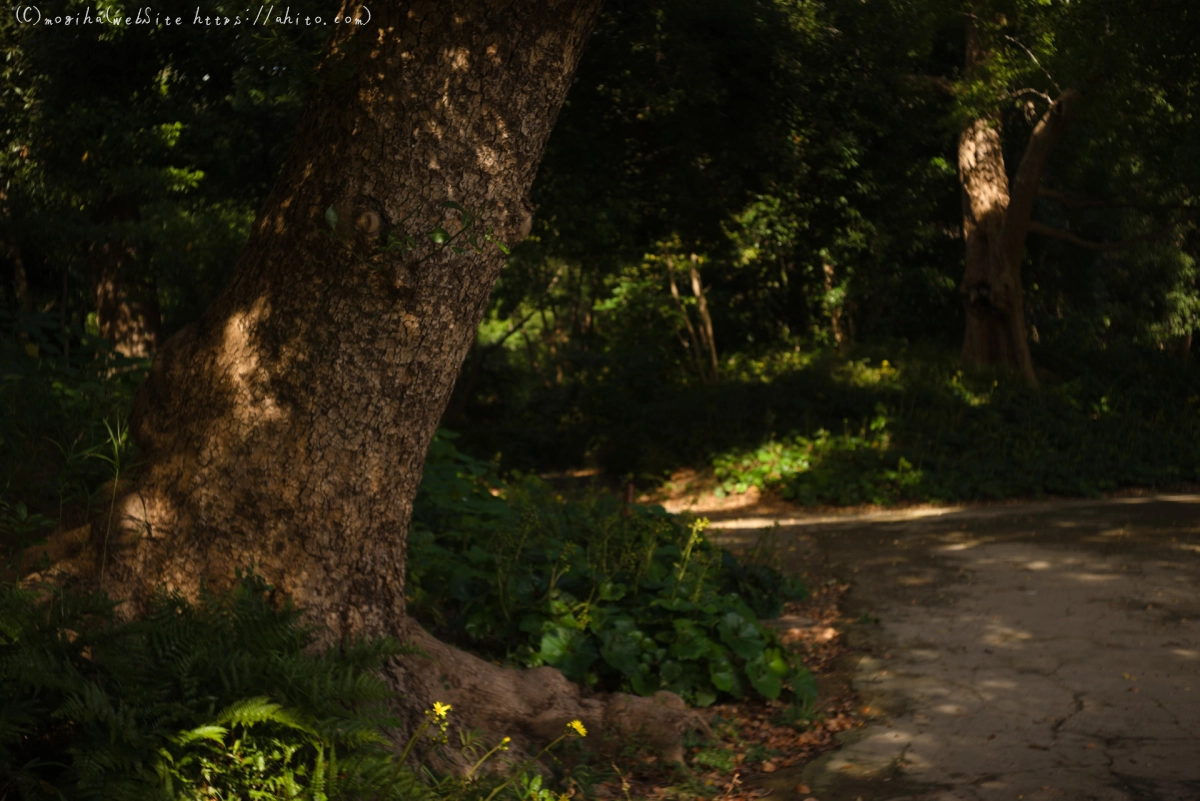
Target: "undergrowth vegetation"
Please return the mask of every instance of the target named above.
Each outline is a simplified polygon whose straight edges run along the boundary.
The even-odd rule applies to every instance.
[[[442,431],[433,444],[416,504],[409,542],[409,590],[413,612],[441,636],[483,653],[528,667],[552,665],[574,680],[608,690],[625,689],[645,696],[665,688],[700,706],[710,705],[720,696],[777,698],[788,685],[801,705],[811,704],[816,691],[810,673],[786,654],[773,631],[759,624],[757,619],[778,616],[784,601],[804,597],[804,586],[763,565],[744,565],[704,539],[705,521],[685,522],[656,508],[623,506],[610,496],[596,495],[582,501],[564,501],[534,475],[500,481],[490,465],[460,453],[453,445],[451,433]]]
[[[297,190],[311,153],[354,150],[337,112],[313,117],[292,147],[307,96],[333,110],[364,98],[328,88],[361,79],[384,88],[372,110],[383,128],[459,91],[433,68],[374,78],[369,59],[321,57],[345,49],[326,25],[285,26],[253,36],[154,27],[29,25],[0,15],[0,177],[0,798],[407,798],[554,801],[541,776],[520,766],[501,778],[440,778],[415,766],[447,733],[445,704],[436,705],[398,760],[376,732],[391,723],[377,669],[400,645],[377,641],[316,653],[319,636],[250,576],[230,596],[159,597],[145,619],[125,623],[103,597],[17,590],[24,553],[52,533],[80,533],[104,511],[102,575],[120,486],[139,469],[128,418],[149,363],[115,353],[148,353],[191,324],[214,343],[227,323],[246,336],[229,354],[253,391],[224,388],[223,359],[188,364],[151,403],[215,387],[213,413],[285,420],[265,472],[320,498],[325,475],[303,464],[313,447],[350,453],[378,411],[441,395],[455,365],[436,355],[438,337],[416,336],[418,370],[398,366],[375,301],[419,310],[427,297],[464,304],[484,274],[496,280],[446,410],[429,455],[407,538],[408,607],[434,634],[499,664],[552,667],[597,691],[676,692],[695,706],[761,704],[796,722],[815,715],[813,676],[762,622],[807,591],[756,558],[741,562],[709,541],[704,523],[597,494],[566,500],[539,474],[582,467],[649,491],[681,479],[726,495],[761,490],[804,505],[889,504],[1095,493],[1200,481],[1200,378],[1193,338],[1200,329],[1200,75],[1189,3],[875,0],[614,0],[547,25],[589,21],[565,103],[548,59],[495,74],[489,97],[545,95],[502,148],[477,127],[450,126],[437,159],[363,162],[354,192],[328,200],[322,244],[292,223],[270,234],[252,223]],[[235,429],[165,413],[161,464],[237,454],[216,441]],[[536,210],[501,271],[472,259],[474,223],[522,205]],[[510,197],[500,181],[482,209],[466,210],[479,154],[514,146],[533,181]],[[972,207],[1009,197],[999,259],[980,269]],[[403,226],[433,210],[456,211],[462,230],[430,229],[434,253],[418,258]],[[721,798],[733,801],[738,769],[771,753],[704,747],[692,762],[735,772]],[[390,176],[398,169],[441,194],[396,220]],[[276,513],[272,480],[225,508],[251,522]],[[286,535],[299,541],[313,525],[339,522],[301,503]],[[465,256],[450,269],[462,293],[424,269],[433,254]],[[316,290],[333,294],[312,320],[285,312]],[[1001,360],[1041,383],[960,368]],[[458,48],[453,25],[439,48],[409,52],[418,66]],[[353,487],[358,461],[327,458],[320,463]],[[163,496],[207,490],[164,470]],[[274,281],[269,264],[288,261],[313,281]],[[436,333],[440,320],[404,313],[404,328]],[[374,470],[395,488],[414,486],[404,473]],[[990,143],[967,169],[971,136]],[[294,0],[289,9],[317,14],[321,3]],[[464,321],[480,310],[462,307],[439,316]],[[315,378],[302,387],[291,368],[303,363]],[[181,513],[182,534],[206,517]],[[398,472],[415,454],[391,454]]]
[[[484,765],[507,749],[507,738],[489,747],[470,736],[452,746],[447,733],[450,705],[436,702],[399,750],[388,735],[402,724],[390,705],[395,696],[380,674],[388,658],[407,650],[398,640],[382,639],[341,643],[314,651],[318,630],[301,622],[301,611],[277,602],[261,578],[247,572],[228,593],[203,592],[197,605],[166,592],[158,595],[147,614],[133,623],[121,620],[106,597],[69,591],[33,592],[0,584],[0,799],[111,799],[115,801],[213,801],[217,799],[392,799],[408,801],[552,801],[559,798],[533,764],[561,743],[588,734],[580,721],[573,721],[534,757],[497,771]],[[448,747],[460,748],[474,768],[464,773],[440,774],[427,767],[431,755]]]
[[[94,495],[129,451],[123,428],[136,388],[145,375],[146,363],[113,353],[104,340],[77,330],[63,330],[58,317],[37,313],[17,315],[0,305],[0,455],[0,547],[28,545],[52,523],[99,500]]]
[[[614,383],[545,385],[530,397],[531,408],[540,408],[545,394],[555,415],[519,415],[521,434],[479,409],[480,424],[463,428],[462,449],[477,454],[499,453],[505,465],[553,464],[562,468],[593,464],[611,475],[634,477],[644,488],[660,484],[681,468],[714,471],[720,493],[740,493],[754,486],[806,504],[847,505],[909,501],[947,501],[1045,495],[1091,495],[1127,486],[1159,487],[1200,479],[1200,375],[1190,365],[1158,350],[1114,346],[1102,352],[1038,352],[1038,361],[1047,367],[1036,390],[1009,374],[964,370],[953,353],[932,347],[897,344],[838,350],[775,351],[755,358],[737,354],[724,361],[719,384],[673,381],[618,386]]]
[[[940,501],[1050,495],[1094,495],[1125,486],[1157,487],[1200,479],[1200,377],[1173,359],[1146,353],[1109,353],[1089,363],[1062,364],[1062,374],[1048,373],[1040,391],[1006,376],[965,372],[902,352],[890,360],[846,360],[831,371],[838,395],[858,400],[843,407],[859,413],[835,423],[826,411],[805,427],[784,428],[779,424],[755,447],[732,447],[711,457],[720,492],[745,492],[750,486],[778,491],[781,496],[807,504],[889,504],[901,501]],[[869,414],[862,407],[873,400]]]
[[[0,797],[31,799],[400,798],[493,801],[550,801],[558,796],[530,763],[464,776],[440,776],[421,766],[432,749],[446,747],[446,706],[439,704],[401,752],[381,732],[397,725],[379,670],[403,646],[387,639],[314,651],[319,631],[302,623],[300,611],[279,603],[262,579],[246,573],[230,594],[204,593],[195,605],[176,595],[161,593],[143,618],[127,622],[104,596],[59,590],[35,592],[0,582]],[[594,688],[650,694],[666,688],[703,707],[721,698],[783,699],[801,720],[813,707],[816,686],[810,673],[758,619],[779,614],[785,601],[803,597],[806,588],[763,565],[742,564],[704,538],[705,521],[686,521],[654,508],[622,505],[604,494],[568,503],[532,474],[502,479],[494,466],[462,454],[443,431],[433,443],[414,513],[408,564],[412,611],[436,632],[478,653],[519,666],[551,665]],[[66,346],[56,319],[37,314],[5,318],[0,390],[4,406],[1,513],[3,557],[18,568],[24,550],[109,499],[105,483],[137,465],[126,422],[143,365],[113,356],[102,341],[73,332]],[[495,757],[504,744],[466,743],[475,762]]]
[[[247,574],[230,594],[205,593],[196,606],[175,595],[159,594],[147,615],[134,622],[121,622],[106,598],[58,591],[47,597],[0,584],[0,796],[28,799],[412,798],[417,787],[416,775],[396,758],[380,727],[396,724],[387,709],[388,689],[377,673],[387,657],[402,650],[394,640],[347,643],[315,655],[307,653],[316,638],[316,630],[301,624],[298,610],[269,603],[270,586]]]

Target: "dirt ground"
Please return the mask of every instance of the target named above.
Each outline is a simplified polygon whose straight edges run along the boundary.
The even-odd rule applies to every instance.
[[[812,566],[851,585],[838,626],[853,649],[840,666],[862,701],[856,716],[867,723],[841,732],[842,747],[810,763],[756,777],[777,801],[814,797],[820,801],[993,801],[1183,801],[1200,798],[1200,495],[1188,494],[867,513],[815,515],[757,501],[749,507],[727,502],[712,510],[714,540],[735,549],[764,551],[781,566]]]

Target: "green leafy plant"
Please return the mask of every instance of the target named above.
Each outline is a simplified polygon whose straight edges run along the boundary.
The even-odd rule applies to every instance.
[[[772,631],[758,623],[758,617],[778,614],[784,599],[802,597],[803,587],[762,566],[743,566],[704,538],[705,520],[686,524],[658,508],[628,507],[602,495],[583,502],[563,502],[540,480],[527,476],[501,483],[490,466],[456,451],[449,432],[441,432],[432,446],[410,533],[409,589],[413,611],[445,637],[526,666],[553,665],[575,681],[648,695],[665,688],[702,707],[722,696],[779,698],[786,685],[807,698],[812,690],[807,671],[786,654]]]
[[[41,534],[54,522],[44,516],[36,513],[31,513],[23,502],[17,501],[10,503],[0,494],[0,542],[9,542],[15,544],[16,566],[18,573],[23,575],[23,561],[25,550],[31,546],[45,541]]]
[[[714,472],[719,481],[718,494],[746,492],[750,487],[778,489],[783,497],[807,504],[824,503],[847,505],[863,503],[888,504],[920,494],[923,473],[903,456],[896,457],[889,449],[888,418],[881,407],[875,417],[858,432],[834,435],[822,428],[811,437],[796,434],[769,442],[752,451],[731,451],[713,458]]]
[[[1195,401],[1200,393],[1196,371],[1165,356],[1115,349],[1092,362],[1076,359],[1062,368],[1069,380],[1059,378],[1037,391],[1012,378],[985,372],[970,373],[921,353],[897,359],[901,366],[867,367],[862,360],[828,359],[777,377],[758,391],[766,396],[807,386],[810,397],[788,414],[789,427],[801,420],[814,420],[817,429],[796,427],[786,436],[767,435],[757,447],[726,447],[709,457],[722,493],[738,493],[755,486],[807,504],[850,505],[1047,495],[1093,495],[1122,486],[1162,486],[1200,478],[1200,427]],[[834,434],[834,415],[840,417],[842,434]]]
[[[215,798],[413,798],[418,789],[415,775],[397,760],[380,728],[398,723],[387,710],[388,689],[376,673],[387,658],[403,650],[396,641],[349,642],[319,653],[309,653],[317,632],[299,622],[300,612],[290,607],[275,610],[267,600],[271,588],[253,575],[244,575],[231,593],[220,595],[205,590],[196,606],[168,592],[158,595],[144,619],[121,623],[107,599],[59,591],[39,596],[7,584],[0,586],[0,794],[27,799],[58,798],[210,799]]]
[[[104,423],[108,436],[107,441],[84,452],[89,456],[95,458],[106,464],[111,471],[111,489],[108,500],[108,510],[105,520],[105,529],[100,571],[102,581],[107,563],[108,545],[111,533],[114,512],[122,470],[125,466],[123,457],[129,449],[128,424],[119,417],[114,425],[105,419]]]
[[[105,341],[79,330],[64,330],[58,317],[40,313],[16,313],[0,306],[0,486],[6,487],[5,498],[13,509],[22,503],[31,519],[42,521],[58,520],[69,509],[89,506],[97,489],[129,463],[133,453],[123,424],[110,423],[127,419],[134,392],[149,366],[145,360],[128,359],[111,351]],[[0,546],[15,552],[21,547],[14,535],[0,529]]]

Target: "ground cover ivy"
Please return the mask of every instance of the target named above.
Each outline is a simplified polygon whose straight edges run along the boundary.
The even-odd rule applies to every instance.
[[[758,620],[779,614],[785,600],[803,597],[803,586],[762,565],[743,565],[704,538],[704,521],[687,522],[656,507],[625,506],[604,494],[579,502],[563,501],[539,478],[526,476],[500,482],[490,465],[462,454],[452,444],[453,435],[441,431],[433,444],[416,504],[409,542],[409,587],[411,611],[443,637],[498,658],[529,667],[552,665],[574,680],[606,689],[625,689],[645,696],[666,688],[703,707],[723,696],[778,698],[789,688],[801,703],[810,703],[816,691],[810,673],[783,649],[774,633]]]

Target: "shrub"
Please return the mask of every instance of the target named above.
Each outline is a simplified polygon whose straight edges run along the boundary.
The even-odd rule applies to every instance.
[[[757,623],[758,618],[778,615],[784,600],[803,596],[803,587],[762,566],[744,566],[705,540],[703,520],[688,525],[658,508],[626,507],[603,495],[583,502],[563,502],[538,478],[527,476],[500,483],[488,465],[458,452],[446,431],[435,439],[416,504],[409,542],[409,589],[412,611],[441,635],[493,656],[527,666],[554,665],[571,679],[607,689],[626,689],[646,696],[665,688],[702,707],[712,703],[722,694],[740,698],[750,693],[776,699],[788,682],[802,702],[812,700],[813,682],[805,667],[790,661],[773,632]]]
[[[1039,391],[1013,377],[964,371],[917,357],[904,357],[898,369],[884,361],[879,369],[848,361],[854,372],[843,379],[847,392],[869,390],[875,398],[874,412],[842,420],[842,433],[793,427],[788,435],[763,437],[763,445],[724,448],[711,459],[721,492],[744,492],[752,485],[807,504],[888,504],[900,501],[944,501],[1038,495],[1093,495],[1123,486],[1163,486],[1200,479],[1200,417],[1196,413],[1200,374],[1159,355],[1115,352],[1094,363],[1071,363],[1069,381],[1051,375]]]

